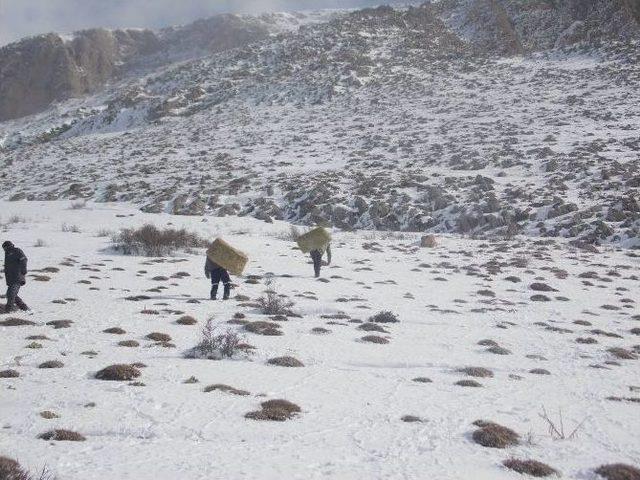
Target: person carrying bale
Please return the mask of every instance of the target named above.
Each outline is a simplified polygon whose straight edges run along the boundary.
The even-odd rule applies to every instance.
[[[20,288],[25,285],[26,281],[27,267],[27,257],[21,249],[15,247],[11,241],[6,241],[1,245],[5,253],[4,270],[5,280],[8,287],[6,297],[7,301],[5,309],[5,313],[10,313],[15,310],[16,306],[23,311],[28,311],[29,308],[18,295]]]
[[[296,241],[300,249],[304,253],[310,253],[313,262],[315,277],[320,277],[322,263],[322,259],[325,253],[327,254],[327,264],[331,264],[332,255],[331,252],[331,233],[322,227],[318,227],[298,237]]]
[[[228,300],[230,296],[231,282],[228,271],[214,262],[207,256],[205,264],[205,276],[209,279],[210,277],[212,285],[210,295],[211,300],[216,300],[219,286],[219,284],[222,280],[224,287],[223,300]]]
[[[218,238],[211,245],[207,251],[207,257],[205,265],[205,276],[211,279],[212,284],[211,293],[211,300],[216,300],[218,291],[219,283],[222,281],[224,285],[223,301],[230,299],[231,285],[230,274],[241,276],[248,262],[248,256],[239,250],[233,247],[222,239]]]
[[[322,259],[325,253],[327,254],[327,265],[330,265],[332,257],[331,250],[331,244],[329,243],[323,248],[313,249],[310,253],[313,262],[315,275],[316,278],[320,277],[322,263]]]

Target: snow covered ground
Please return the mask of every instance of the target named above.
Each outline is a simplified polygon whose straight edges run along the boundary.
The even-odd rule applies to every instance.
[[[166,214],[144,214],[133,205],[102,203],[74,209],[68,201],[49,202],[1,202],[2,239],[11,239],[28,254],[32,275],[50,278],[29,279],[22,296],[33,309],[32,326],[0,327],[0,370],[15,369],[21,377],[0,379],[0,454],[14,457],[34,472],[45,465],[62,480],[183,478],[188,479],[419,479],[513,479],[521,477],[500,465],[507,458],[537,459],[559,470],[564,478],[595,479],[594,468],[606,463],[640,464],[638,397],[639,320],[640,256],[627,250],[604,247],[597,254],[575,249],[562,240],[519,238],[509,241],[479,241],[444,235],[434,249],[420,249],[417,235],[364,232],[334,234],[334,264],[316,281],[307,258],[287,239],[289,225],[280,221],[270,224],[249,218],[178,217]],[[204,251],[161,259],[119,255],[111,250],[108,231],[149,223],[189,228],[209,238],[221,236],[251,255],[246,275],[255,275],[256,284],[237,277],[234,294],[249,297],[250,301],[208,302],[209,285],[203,274]],[[202,326],[210,316],[224,329],[233,328],[257,349],[250,355],[222,361],[184,359],[182,354],[198,342]],[[242,325],[226,323],[241,312],[248,321],[271,320],[250,304],[263,294],[269,273],[274,275],[277,291],[295,302],[295,316],[279,322],[282,336],[263,336],[245,332]],[[486,448],[473,442],[474,420],[492,420],[521,434],[520,445],[502,449]],[[282,398],[298,404],[303,412],[285,423],[244,419],[265,400]],[[110,364],[144,362],[139,386],[94,379],[95,372]],[[378,324],[388,333],[362,332],[358,323],[385,309],[397,313],[400,323]],[[87,437],[85,442],[49,442],[36,437],[53,428],[73,429]],[[544,408],[556,424],[561,414],[567,434],[581,424],[573,439],[553,439],[541,414]],[[286,355],[299,359],[305,367],[287,368],[267,365],[267,359]],[[225,384],[251,392],[247,397],[202,390],[210,384]],[[160,347],[144,337],[152,331],[170,335],[175,348]],[[474,379],[457,370],[466,367],[487,367],[494,376]],[[491,353],[477,342],[489,339],[511,352],[505,355]],[[373,333],[389,340],[388,344],[365,343],[360,338]],[[64,362],[62,369],[39,369],[37,365],[52,359]],[[199,322],[191,327],[175,323],[183,314],[193,315]],[[622,346],[633,359],[621,360],[607,349]],[[43,348],[27,348],[33,335],[45,335],[50,339],[37,341]],[[55,329],[46,322],[72,319],[69,328]],[[455,384],[472,378],[482,386],[474,388]],[[124,335],[102,333],[109,327],[122,327]],[[117,346],[121,340],[136,340],[140,347]],[[54,411],[60,418],[42,419],[41,411]],[[421,418],[419,422],[401,421],[406,414]],[[144,301],[125,300],[135,295],[148,295]],[[577,343],[576,338],[591,338],[596,343]],[[312,333],[313,328],[327,328],[328,334]],[[534,295],[544,295],[548,301],[533,301]],[[194,375],[200,383],[182,383]],[[421,376],[432,382],[413,381]]]

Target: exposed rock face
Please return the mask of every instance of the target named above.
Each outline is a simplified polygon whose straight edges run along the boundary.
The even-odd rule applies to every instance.
[[[154,32],[133,30],[119,31],[110,31],[102,29],[93,29],[77,33],[73,40],[67,42],[57,34],[49,34],[27,39],[0,49],[0,121],[20,117],[41,111],[54,101],[80,95],[94,91],[121,71],[122,66],[136,56],[153,53],[159,50],[160,44]]]
[[[72,40],[65,40],[59,35],[53,33],[25,39],[0,49],[0,122],[40,112],[53,102],[96,91],[108,81],[125,73],[134,67],[144,64],[156,65],[172,61],[243,46],[266,37],[270,32],[265,23],[257,19],[232,15],[221,15],[205,20],[200,20],[184,27],[166,29],[158,33],[147,30],[118,30],[94,29],[77,32]]]

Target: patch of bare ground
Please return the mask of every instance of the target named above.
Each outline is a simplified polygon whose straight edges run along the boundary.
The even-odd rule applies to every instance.
[[[465,387],[470,387],[477,388],[482,387],[482,384],[474,380],[468,379],[464,380],[456,381],[454,385]]]
[[[36,323],[31,321],[14,317],[12,317],[7,319],[0,321],[0,326],[8,327],[31,326],[36,325]]]
[[[432,381],[430,378],[424,377],[416,377],[412,379],[413,382],[420,383],[432,383]]]
[[[170,335],[163,333],[157,332],[153,332],[146,335],[147,340],[148,339],[157,342],[170,342],[172,339]]]
[[[535,460],[521,460],[512,458],[504,461],[503,464],[507,469],[513,470],[521,474],[525,474],[537,477],[546,477],[552,475],[557,475],[558,471],[551,467],[545,464]]]
[[[256,334],[266,336],[280,336],[284,334],[280,329],[279,324],[273,322],[261,321],[255,321],[247,324],[243,327],[245,331]]]
[[[617,359],[626,360],[634,360],[638,359],[638,355],[637,355],[631,351],[621,347],[613,347],[606,350]]]
[[[267,360],[267,364],[275,366],[286,367],[304,367],[304,364],[299,360],[294,357],[288,356],[281,356],[283,357],[278,357]]]
[[[184,325],[188,326],[197,324],[197,320],[193,317],[189,315],[185,315],[176,320],[176,323],[180,325]]]
[[[52,360],[50,361],[46,361],[42,363],[37,367],[40,369],[51,369],[62,368],[64,367],[64,363],[60,361],[56,360]]]
[[[215,385],[210,385],[204,388],[204,393],[209,393],[214,391],[218,391],[235,395],[242,396],[247,396],[251,393],[245,390],[237,389],[228,385],[222,384],[213,384]]]
[[[383,337],[378,336],[374,335],[369,335],[361,337],[361,341],[366,343],[383,344],[388,344],[389,340]]]
[[[95,374],[95,378],[97,379],[109,381],[129,381],[140,376],[141,372],[135,366],[126,364],[117,364],[106,367]]]
[[[459,372],[469,376],[481,378],[492,378],[494,375],[492,371],[486,368],[482,367],[465,367],[457,370]]]
[[[360,330],[368,332],[390,333],[385,329],[382,326],[375,323],[367,322],[368,323],[363,323],[359,325],[358,325],[357,329]]]
[[[406,423],[422,423],[425,421],[420,417],[412,415],[405,415],[401,417],[401,421],[405,422]]]
[[[331,332],[331,330],[321,327],[315,327],[311,329],[311,333],[319,335],[328,334],[332,333]]]
[[[281,399],[267,400],[261,404],[262,410],[250,412],[244,416],[248,419],[274,421],[285,421],[294,418],[297,414],[301,412],[301,408],[297,405],[289,401]]]
[[[474,425],[480,427],[471,435],[474,442],[488,448],[506,448],[510,446],[518,445],[520,441],[520,436],[513,430],[493,422],[479,420],[473,423]]]
[[[43,411],[39,414],[41,418],[48,419],[52,419],[59,418],[61,417],[57,414],[51,411]]]
[[[45,432],[39,435],[38,438],[45,440],[52,441],[73,441],[75,442],[84,441],[87,439],[81,434],[70,430],[62,429],[56,429]]]
[[[603,465],[595,469],[595,473],[601,477],[605,478],[607,480],[640,480],[640,469],[629,465],[619,463],[617,464],[611,464]]]
[[[112,327],[104,330],[103,329],[103,333],[111,334],[120,335],[126,334],[126,331],[123,329],[119,327]]]
[[[486,350],[487,352],[498,355],[510,355],[512,352],[509,350],[500,346],[492,346]]]

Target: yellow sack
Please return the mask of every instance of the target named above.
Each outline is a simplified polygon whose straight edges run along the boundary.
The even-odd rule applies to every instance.
[[[248,261],[248,256],[244,253],[236,249],[223,240],[218,237],[212,244],[207,251],[207,255],[209,259],[229,272],[234,275],[242,275]]]
[[[300,249],[304,253],[308,253],[313,250],[317,250],[324,251],[332,239],[330,232],[322,227],[318,227],[298,237],[296,241]]]

